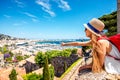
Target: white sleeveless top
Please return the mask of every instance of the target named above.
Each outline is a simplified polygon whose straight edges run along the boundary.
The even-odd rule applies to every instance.
[[[108,56],[105,56],[105,62],[104,63],[106,72],[113,74],[120,74],[120,60],[118,60],[114,59],[116,58],[118,59],[120,59],[120,53],[116,47],[112,44],[110,45],[112,45],[112,49],[110,53],[110,54],[112,57]],[[116,57],[114,58],[113,57]]]

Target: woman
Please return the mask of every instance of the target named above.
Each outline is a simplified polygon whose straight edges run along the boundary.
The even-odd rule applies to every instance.
[[[112,57],[110,57],[113,56],[120,59],[120,54],[117,48],[111,43],[107,40],[103,39],[97,40],[103,36],[102,33],[103,30],[105,26],[103,22],[98,19],[94,18],[89,22],[90,23],[84,24],[86,36],[90,38],[90,41],[84,42],[75,42],[63,43],[60,45],[65,46],[92,46],[93,61],[92,64],[85,66],[80,68],[80,70],[86,68],[92,68],[92,71],[95,72],[101,72],[103,68],[104,69],[105,69],[106,72],[113,74],[120,74],[120,68],[119,70],[120,64],[120,60],[117,60]],[[109,56],[107,55],[111,55],[111,56]]]

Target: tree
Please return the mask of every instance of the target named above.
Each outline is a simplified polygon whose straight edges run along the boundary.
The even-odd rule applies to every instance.
[[[48,64],[48,59],[45,55],[44,63],[43,74],[43,80],[50,80],[50,74]]]
[[[49,68],[50,78],[50,80],[54,80],[54,74],[55,74],[54,70],[54,66],[52,64]]]
[[[103,20],[103,22],[105,25],[105,29],[107,30],[106,35],[108,36],[115,35],[117,32],[117,11],[115,11],[109,14],[104,15],[99,18],[102,22]]]
[[[10,75],[9,76],[10,80],[17,80],[17,75],[19,74],[17,74],[15,69],[13,68]]]

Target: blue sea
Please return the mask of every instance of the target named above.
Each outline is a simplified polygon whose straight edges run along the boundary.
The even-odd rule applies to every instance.
[[[88,41],[90,39],[66,39],[60,40],[54,39],[56,40],[44,40],[36,42],[36,44],[49,44],[60,45],[63,41],[64,43],[71,42],[79,42]]]

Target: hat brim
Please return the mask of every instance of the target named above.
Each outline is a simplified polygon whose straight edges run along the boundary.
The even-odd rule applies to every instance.
[[[90,29],[88,25],[87,24],[83,24],[85,28],[86,28],[94,34],[98,36],[99,36],[101,35],[97,33]]]

